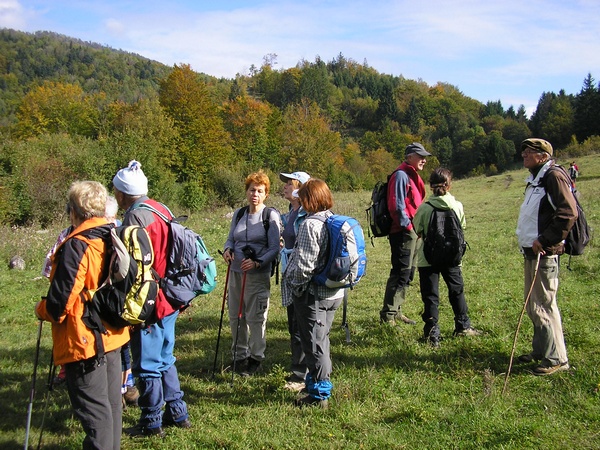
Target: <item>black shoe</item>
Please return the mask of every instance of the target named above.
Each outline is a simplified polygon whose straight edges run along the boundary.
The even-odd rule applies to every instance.
[[[174,422],[176,421],[163,421],[163,426],[172,426],[184,429],[188,429],[192,427],[192,424],[188,417],[185,419],[180,421]]]
[[[236,373],[240,374],[245,371],[246,371],[248,363],[248,358],[246,359],[242,359],[234,361],[231,361],[229,365],[225,367],[225,371],[230,372],[234,370],[234,368]]]
[[[328,399],[321,399],[314,397],[311,394],[306,396],[299,399],[295,400],[295,406],[300,408],[309,407],[315,407],[323,409],[328,409]]]
[[[255,359],[251,357],[249,357],[247,361],[247,366],[245,370],[241,372],[242,377],[243,376],[251,376],[255,374],[259,369],[261,365],[261,361]]]
[[[532,353],[528,353],[530,354],[525,354],[518,356],[517,360],[523,363],[530,363],[534,361],[534,360],[538,360],[538,359],[534,357]]]
[[[149,428],[138,423],[138,424],[132,427],[123,429],[124,433],[131,437],[146,437],[157,436],[164,439],[165,434],[163,429],[160,427],[153,428]]]

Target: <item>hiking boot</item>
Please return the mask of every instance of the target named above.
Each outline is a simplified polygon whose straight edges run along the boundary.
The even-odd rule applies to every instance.
[[[188,429],[192,427],[192,424],[188,417],[185,419],[180,421],[174,422],[176,421],[163,421],[163,426],[168,427],[168,426],[172,426],[183,429]]]
[[[424,336],[420,338],[419,337],[419,342],[428,344],[432,347],[435,348],[439,348],[441,339],[439,337],[431,336]]]
[[[138,405],[139,393],[138,389],[134,386],[127,386],[126,391],[123,395],[123,398],[126,404],[130,406],[136,406]]]
[[[234,365],[235,367],[235,371],[236,373],[240,373],[244,372],[247,368],[249,358],[245,359],[242,359],[234,361],[231,361],[228,366],[225,367],[225,371],[230,372],[234,370]]]
[[[558,364],[553,366],[549,366],[542,364],[536,367],[533,371],[534,374],[538,376],[544,376],[551,375],[557,372],[567,371],[570,367],[567,361],[566,363]]]
[[[142,437],[149,437],[156,436],[164,439],[165,434],[162,427],[149,428],[138,423],[138,424],[132,427],[123,429],[124,433],[131,437],[135,438]]]
[[[396,322],[395,319],[391,318],[392,319],[380,319],[380,325],[386,325],[391,327],[395,327],[396,326]]]
[[[249,357],[247,361],[247,366],[245,370],[241,372],[242,377],[243,376],[251,376],[255,374],[259,369],[261,365],[261,361],[255,359],[251,357]]]
[[[416,323],[415,321],[411,319],[404,315],[400,315],[400,320],[404,323],[410,325],[415,325]]]
[[[328,409],[328,399],[321,399],[308,395],[306,396],[299,399],[295,400],[295,406],[300,408],[311,407],[315,407],[323,409]]]
[[[300,392],[305,386],[305,382],[303,378],[294,373],[292,373],[284,379],[286,382],[284,386],[284,389],[294,392]]]
[[[305,379],[305,378],[299,376],[295,373],[290,373],[285,379],[286,382],[300,382],[304,383]]]
[[[455,330],[453,334],[453,336],[458,337],[463,336],[467,336],[471,337],[475,336],[479,336],[483,334],[483,332],[472,327],[471,327],[461,330]]]
[[[525,354],[518,356],[517,360],[523,363],[530,363],[538,359],[534,357],[532,353],[528,353],[530,354]]]

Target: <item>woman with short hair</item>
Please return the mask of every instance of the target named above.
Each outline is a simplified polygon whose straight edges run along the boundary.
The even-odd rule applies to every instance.
[[[252,375],[256,373],[265,357],[266,341],[266,324],[270,300],[271,263],[276,259],[280,249],[280,214],[273,208],[266,209],[264,202],[269,195],[270,180],[262,170],[248,175],[245,181],[246,196],[248,205],[235,211],[232,220],[228,237],[224,247],[223,257],[226,263],[231,265],[230,270],[228,292],[228,305],[230,326],[233,338],[232,349],[233,360],[231,364],[232,369],[246,376]],[[238,316],[243,295],[243,303],[240,318]]]
[[[110,226],[105,217],[107,194],[106,188],[99,183],[92,181],[80,181],[72,184],[68,192],[68,203],[67,208],[72,226],[71,231],[52,257],[51,283],[47,296],[36,305],[35,312],[38,319],[52,322],[53,352],[54,365],[64,365],[69,396],[74,411],[81,423],[86,434],[82,447],[88,449],[119,449],[122,429],[121,368],[121,346],[129,341],[129,328],[117,329],[102,321],[106,334],[93,328],[87,318],[90,291],[98,289],[108,272],[108,262],[106,242],[110,241]]]

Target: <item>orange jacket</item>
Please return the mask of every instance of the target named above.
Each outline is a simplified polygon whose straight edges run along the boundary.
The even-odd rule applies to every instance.
[[[39,316],[52,323],[53,348],[54,364],[60,365],[93,357],[97,354],[96,341],[94,334],[82,321],[85,294],[87,289],[97,289],[103,280],[105,243],[101,238],[90,236],[85,232],[96,227],[109,226],[105,218],[93,218],[87,220],[71,232],[58,248],[52,258],[51,284],[47,296],[38,305],[36,310]],[[108,333],[102,335],[105,353],[114,350],[129,342],[129,328],[116,329],[104,323]]]

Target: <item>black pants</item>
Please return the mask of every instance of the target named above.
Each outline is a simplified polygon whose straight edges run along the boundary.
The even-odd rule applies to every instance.
[[[441,269],[430,267],[419,267],[419,277],[422,299],[424,306],[424,310],[422,317],[424,324],[424,337],[439,338],[440,331],[438,326],[439,310],[439,276],[441,274],[448,288],[449,300],[454,313],[455,331],[460,331],[471,327],[464,291],[464,285],[460,266],[455,266]]]
[[[122,380],[120,348],[109,352],[98,363],[96,358],[65,364],[68,394],[75,414],[80,421],[86,434],[82,449],[107,450],[119,450],[122,428],[122,405],[121,388]]]

